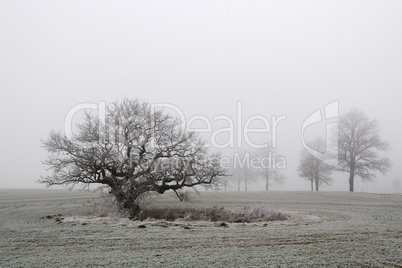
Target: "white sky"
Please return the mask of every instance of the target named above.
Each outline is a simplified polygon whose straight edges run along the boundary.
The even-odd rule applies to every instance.
[[[115,101],[125,97],[177,105],[188,116],[200,114],[211,118],[218,115],[236,116],[237,100],[242,102],[244,120],[253,115],[259,114],[266,117],[286,115],[287,119],[279,124],[277,149],[288,158],[287,182],[282,186],[274,186],[273,190],[309,190],[309,183],[298,177],[296,171],[301,148],[301,124],[311,113],[338,99],[341,114],[356,107],[380,123],[381,136],[393,146],[388,155],[393,162],[393,169],[385,176],[379,176],[376,184],[364,184],[358,179],[355,187],[356,191],[382,192],[402,192],[402,141],[402,99],[402,1],[262,1],[32,1],[0,0],[0,67],[1,113],[0,188],[43,188],[34,181],[47,171],[41,163],[46,157],[46,152],[40,148],[40,138],[45,139],[51,129],[63,129],[65,116],[70,108],[82,102]],[[347,174],[337,174],[334,185],[323,190],[348,190]],[[259,189],[256,184],[248,189]]]

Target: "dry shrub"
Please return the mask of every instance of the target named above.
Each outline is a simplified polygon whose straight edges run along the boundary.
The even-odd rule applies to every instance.
[[[214,206],[209,208],[197,208],[147,207],[146,205],[136,218],[131,218],[129,211],[117,203],[113,197],[104,197],[94,203],[93,208],[90,214],[96,217],[123,218],[128,218],[135,220],[156,219],[170,221],[174,221],[179,219],[187,221],[207,221],[216,222],[220,221],[224,222],[239,223],[264,222],[269,221],[282,221],[287,219],[285,214],[280,212],[261,207],[255,208],[248,207],[233,209],[226,209],[223,207]]]
[[[129,215],[129,210],[125,209],[111,198],[103,198],[98,201],[94,203],[93,208],[90,214],[96,217],[100,217],[119,218],[128,218],[130,214]]]
[[[192,208],[150,208],[141,212],[140,221],[148,218],[165,220],[170,221],[181,219],[188,221],[210,221],[215,222],[219,221],[234,222],[242,222],[247,223],[254,222],[277,221],[282,221],[287,219],[283,213],[263,208],[253,208],[253,209],[246,207],[241,209],[229,210],[225,210],[224,207],[220,207],[214,206],[215,207],[198,209]]]
[[[100,192],[102,193],[101,198],[93,203],[93,208],[90,214],[96,217],[124,218],[138,219],[138,215],[134,218],[129,208],[124,208],[123,204],[118,203],[115,197],[105,192]],[[135,204],[142,208],[145,208],[150,204],[156,195],[152,193],[148,192],[144,193],[138,197]]]

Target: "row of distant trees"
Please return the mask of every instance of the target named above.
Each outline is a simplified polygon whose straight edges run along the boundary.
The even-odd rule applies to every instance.
[[[389,144],[380,138],[378,125],[375,120],[371,120],[362,112],[358,110],[353,110],[339,118],[337,134],[332,136],[337,139],[327,139],[326,143],[323,138],[318,138],[314,140],[307,142],[308,147],[322,155],[325,155],[328,159],[318,158],[304,148],[301,152],[298,173],[300,177],[305,179],[310,182],[311,191],[315,190],[319,192],[320,186],[329,185],[334,181],[331,176],[335,172],[343,172],[348,174],[349,180],[349,191],[354,191],[354,182],[356,177],[360,177],[365,182],[375,181],[377,172],[384,174],[388,171],[391,166],[390,159],[381,156],[383,152],[389,150]],[[272,151],[267,150],[265,151],[245,151],[235,152],[230,160],[230,166],[227,174],[229,177],[224,180],[225,189],[229,181],[236,182],[238,192],[242,188],[247,191],[249,182],[265,180],[265,189],[267,192],[272,184],[283,184],[286,179],[281,172],[281,168],[277,166],[278,160],[285,159]],[[262,160],[256,165],[250,164],[256,159],[263,159],[270,162],[265,164]],[[330,157],[337,159],[337,165],[331,165],[329,160]],[[329,151],[337,151],[337,155],[324,154]]]
[[[141,209],[139,202],[145,193],[154,192],[162,193],[173,190],[180,199],[186,198],[181,189],[197,186],[218,187],[231,175],[238,180],[238,188],[243,180],[247,189],[248,179],[261,178],[265,180],[267,191],[271,183],[282,183],[284,178],[279,171],[277,163],[273,165],[265,162],[269,161],[269,152],[257,152],[246,166],[242,165],[225,167],[221,165],[222,157],[219,153],[209,152],[200,138],[193,132],[183,130],[181,122],[174,117],[162,111],[154,111],[149,103],[126,99],[106,107],[104,120],[88,112],[77,127],[74,137],[68,137],[61,132],[51,131],[47,140],[42,141],[43,147],[49,152],[48,159],[43,162],[49,167],[49,173],[38,181],[48,186],[55,185],[81,185],[85,187],[96,185],[107,188],[121,206],[131,211],[133,216],[137,216]],[[298,174],[315,184],[318,191],[320,184],[331,182],[330,175],[335,170],[349,173],[350,192],[354,190],[354,177],[359,176],[366,181],[374,180],[376,171],[384,173],[390,168],[389,159],[380,157],[379,152],[387,149],[389,145],[380,139],[377,123],[373,120],[369,120],[363,113],[356,110],[341,117],[339,123],[339,165],[334,168],[325,164],[306,152],[302,153]],[[310,143],[319,151],[324,145],[320,140]]]
[[[338,133],[336,143],[338,151],[338,165],[332,166],[317,158],[305,150],[301,152],[301,157],[299,167],[299,176],[304,178],[311,183],[311,191],[314,185],[317,192],[320,185],[327,185],[331,184],[332,180],[330,176],[335,171],[343,172],[349,174],[349,191],[354,191],[354,182],[356,176],[360,177],[364,182],[375,180],[377,171],[384,174],[388,171],[391,166],[390,160],[386,157],[381,156],[381,153],[389,149],[389,144],[380,138],[378,124],[375,120],[371,120],[362,112],[358,110],[353,110],[348,113],[340,117],[338,125]],[[329,144],[325,144],[320,137],[309,144],[310,148],[322,153],[332,145],[330,140]]]
[[[249,182],[264,181],[265,185],[265,189],[267,192],[273,184],[283,184],[287,178],[281,172],[286,166],[285,158],[271,150],[244,150],[242,151],[234,152],[229,159],[227,177],[223,179],[224,183],[225,189],[229,182],[236,183],[238,192],[242,188],[247,192]]]

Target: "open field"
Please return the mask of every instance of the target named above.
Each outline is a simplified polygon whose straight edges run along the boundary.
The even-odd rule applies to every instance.
[[[402,267],[402,195],[337,192],[236,192],[215,193],[209,192],[194,196],[192,203],[180,203],[168,194],[158,199],[156,205],[160,207],[181,206],[207,207],[222,206],[226,208],[245,207],[260,207],[287,212],[290,220],[254,224],[232,223],[228,227],[217,227],[217,223],[193,222],[175,222],[151,221],[137,222],[104,218],[92,218],[87,216],[98,196],[96,193],[78,192],[71,192],[59,190],[0,190],[0,267],[90,267],[94,266],[117,267],[332,267]],[[145,224],[146,228],[137,228],[141,224]]]

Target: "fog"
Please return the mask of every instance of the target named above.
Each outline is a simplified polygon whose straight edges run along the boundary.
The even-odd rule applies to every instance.
[[[303,122],[314,112],[335,101],[339,102],[339,113],[343,114],[354,108],[361,110],[370,118],[378,120],[381,136],[393,148],[386,153],[394,165],[386,175],[378,175],[375,183],[364,183],[357,177],[354,191],[377,192],[402,192],[402,168],[399,163],[402,158],[401,88],[402,84],[402,1],[369,1],[358,1],[105,1],[0,1],[0,87],[2,96],[1,113],[0,188],[43,188],[36,180],[47,172],[42,162],[48,153],[41,147],[41,139],[46,139],[51,129],[63,130],[66,116],[71,108],[81,103],[113,102],[128,98],[136,98],[153,103],[172,104],[183,112],[187,119],[198,114],[210,119],[214,130],[225,124],[212,118],[223,115],[231,117],[237,127],[239,102],[242,107],[240,128],[250,116],[261,115],[271,122],[272,117],[287,116],[277,125],[276,150],[286,157],[286,182],[282,185],[274,185],[271,190],[310,190],[310,183],[298,177],[297,170],[300,153],[303,148],[301,135]],[[333,185],[321,189],[329,191],[348,191],[348,173],[335,173]],[[305,131],[308,138],[325,132],[326,120]],[[249,184],[248,190],[264,190],[264,182]],[[261,132],[256,140],[264,141]]]

